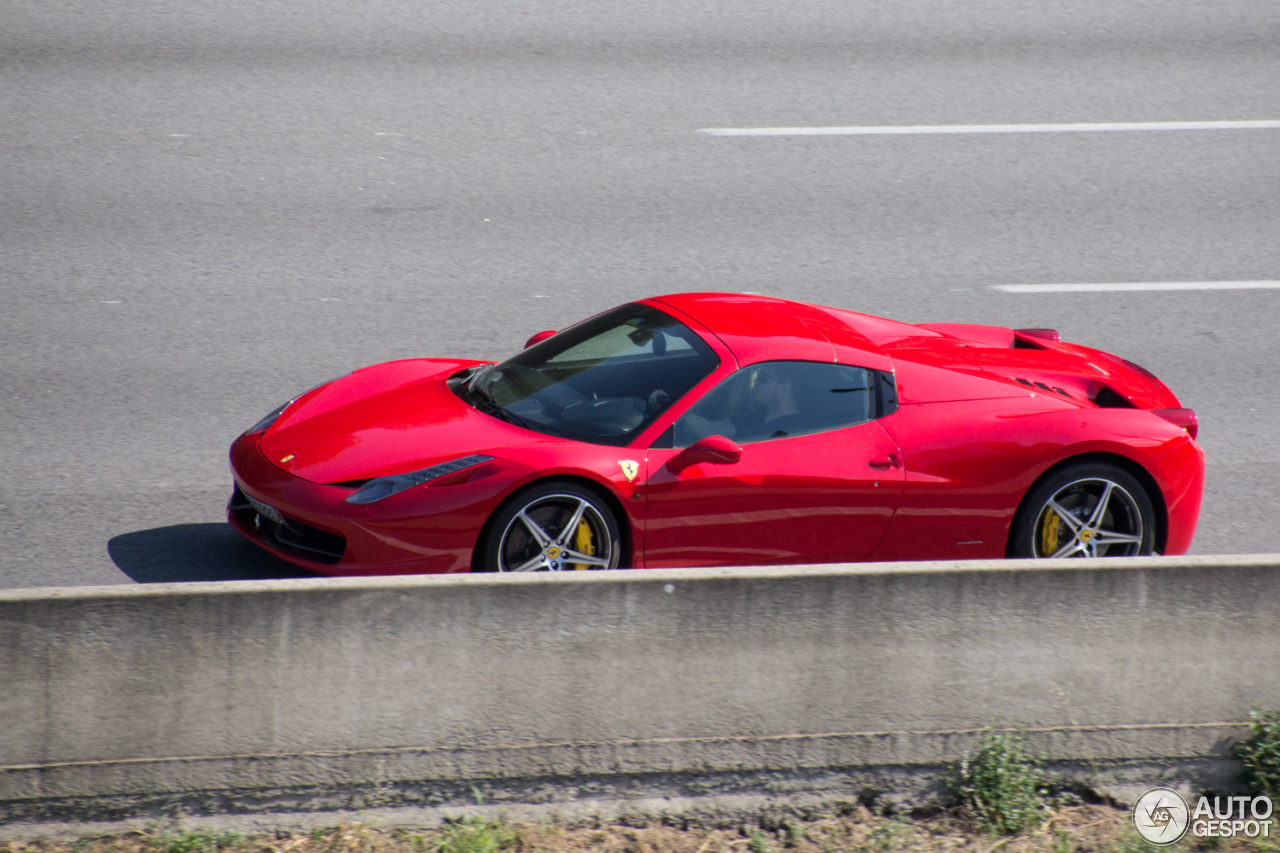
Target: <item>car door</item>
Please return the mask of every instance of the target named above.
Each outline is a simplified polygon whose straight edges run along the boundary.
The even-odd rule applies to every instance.
[[[758,363],[733,373],[686,412],[648,451],[644,545],[646,567],[673,567],[851,561],[868,557],[878,544],[902,494],[903,472],[899,448],[874,419],[877,409],[874,371],[829,363],[790,361]],[[741,452],[737,461],[687,463],[699,440],[711,435],[727,437]]]

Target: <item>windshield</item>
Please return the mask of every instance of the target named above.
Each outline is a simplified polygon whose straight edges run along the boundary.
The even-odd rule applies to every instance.
[[[469,391],[499,409],[496,413],[531,429],[597,444],[623,446],[718,366],[718,357],[691,329],[667,314],[645,305],[627,305],[565,330],[506,361],[478,372]]]

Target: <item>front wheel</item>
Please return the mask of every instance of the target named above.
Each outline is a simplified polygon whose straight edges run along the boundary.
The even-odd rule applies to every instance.
[[[499,511],[480,545],[479,571],[506,572],[600,570],[618,568],[621,558],[621,537],[617,521],[605,501],[592,490],[575,484],[555,483],[535,487],[521,494]]]
[[[1011,533],[1010,556],[1028,558],[1105,557],[1148,555],[1153,553],[1156,529],[1154,507],[1146,490],[1132,475],[1120,468],[1106,463],[1083,463],[1067,467],[1037,484],[1026,496],[1016,515]]]

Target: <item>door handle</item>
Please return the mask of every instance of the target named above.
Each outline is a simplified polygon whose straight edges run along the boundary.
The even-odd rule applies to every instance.
[[[878,459],[869,460],[869,465],[874,468],[885,470],[898,467],[899,465],[898,457],[894,454],[891,454],[886,457]]]

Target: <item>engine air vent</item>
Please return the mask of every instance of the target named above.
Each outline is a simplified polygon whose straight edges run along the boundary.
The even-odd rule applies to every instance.
[[[1032,338],[1036,338],[1055,343],[1059,343],[1061,339],[1057,330],[1048,328],[1025,328],[1021,329],[1014,329],[1015,334]]]
[[[1018,377],[1014,377],[1015,381],[1027,387],[1039,388],[1047,392],[1056,393],[1065,397],[1071,398],[1071,396],[1065,389],[1055,386],[1049,386],[1041,381],[1033,382],[1024,378]]]
[[[1101,408],[1137,408],[1129,400],[1109,387],[1102,384],[1093,399],[1094,404]]]

